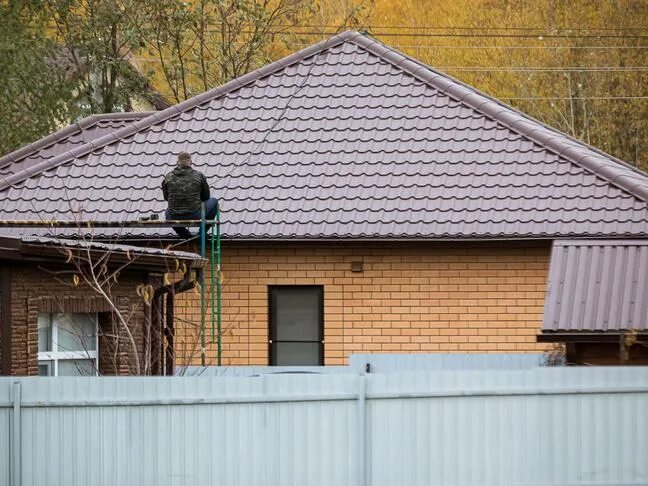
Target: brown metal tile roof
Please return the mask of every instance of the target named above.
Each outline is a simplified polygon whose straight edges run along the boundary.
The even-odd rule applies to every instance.
[[[648,240],[577,240],[566,241],[556,240],[553,245],[542,331],[614,331],[634,329],[648,331]]]
[[[346,32],[96,140],[9,176],[0,187],[0,219],[50,218],[73,219],[71,209],[90,219],[132,219],[154,212],[162,212],[165,206],[159,187],[164,174],[173,168],[178,151],[194,152],[197,169],[204,171],[222,204],[225,237],[245,239],[382,238],[535,238],[605,236],[648,236],[648,176],[599,151],[574,140],[457,81],[356,32]]]
[[[153,112],[126,112],[122,113],[116,113],[92,115],[64,128],[20,149],[0,157],[0,182],[10,175],[23,171],[27,168],[47,161],[52,158],[65,153],[74,148],[84,145],[89,142],[131,124],[133,122],[150,116]]]

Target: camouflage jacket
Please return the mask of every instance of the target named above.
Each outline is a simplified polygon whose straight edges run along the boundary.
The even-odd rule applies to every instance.
[[[210,191],[205,176],[200,172],[189,167],[181,166],[177,166],[174,170],[166,175],[162,183],[162,189],[164,198],[168,203],[169,210],[180,213],[187,212],[192,212],[200,209],[201,202],[210,198]]]

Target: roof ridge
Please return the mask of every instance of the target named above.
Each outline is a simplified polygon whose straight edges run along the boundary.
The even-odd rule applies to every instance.
[[[510,129],[605,180],[611,184],[639,199],[648,202],[648,174],[602,151],[568,135],[462,82],[384,44],[373,38],[361,34],[348,39],[402,70],[460,102],[506,126]],[[590,151],[593,155],[573,154],[574,143]],[[541,131],[550,133],[536,133]],[[561,139],[568,140],[569,144]]]
[[[140,119],[149,115],[155,112],[145,111],[147,112],[130,112],[112,113],[96,114],[90,115],[59,130],[5,155],[0,158],[0,168],[7,166],[60,141],[64,138],[83,130],[91,127],[104,120],[119,120]]]
[[[134,122],[134,123],[47,160],[11,175],[0,182],[0,191],[40,173],[58,166],[131,135],[162,121],[165,121],[178,114],[224,95],[272,73],[325,50],[357,37],[365,37],[360,32],[349,30],[317,43],[234,79],[228,82],[159,112],[155,112],[150,116]]]

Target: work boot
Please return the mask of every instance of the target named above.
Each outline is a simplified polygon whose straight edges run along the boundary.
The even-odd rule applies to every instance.
[[[175,227],[173,228],[180,238],[180,239],[184,240],[188,240],[192,238],[193,238],[193,236],[189,230],[185,227]]]

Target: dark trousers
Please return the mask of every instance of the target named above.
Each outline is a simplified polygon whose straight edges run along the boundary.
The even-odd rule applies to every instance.
[[[201,208],[197,209],[198,210],[186,212],[174,211],[167,209],[165,213],[166,220],[200,220],[202,216]],[[216,198],[210,198],[203,202],[205,209],[205,220],[214,220],[218,209],[218,202]],[[182,239],[189,239],[193,237],[190,231],[186,227],[174,226],[173,229]],[[212,226],[212,224],[206,224],[206,229]]]

